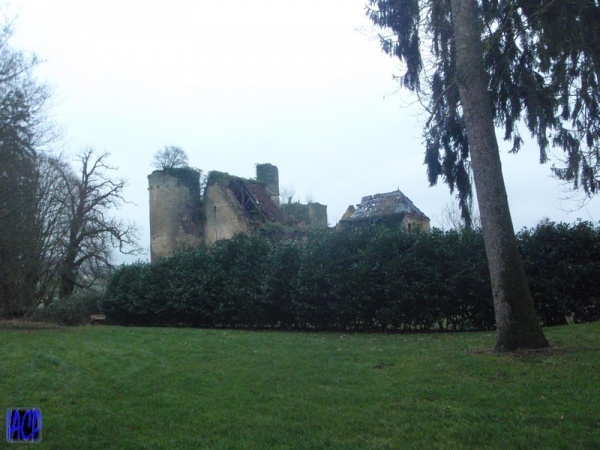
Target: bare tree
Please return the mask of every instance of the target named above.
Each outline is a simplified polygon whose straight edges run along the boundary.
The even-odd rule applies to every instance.
[[[175,168],[188,167],[188,157],[184,150],[176,146],[166,146],[155,153],[152,165],[155,168],[159,170],[166,170]]]
[[[57,294],[59,283],[59,268],[64,258],[70,223],[70,209],[66,200],[69,193],[69,185],[63,175],[71,170],[69,166],[61,157],[47,156],[38,157],[37,168],[37,182],[35,211],[37,266],[35,304],[49,304]]]
[[[105,152],[97,156],[92,149],[87,149],[78,156],[79,166],[76,171],[64,166],[58,166],[62,180],[67,189],[64,200],[68,213],[69,222],[65,231],[65,247],[58,267],[59,279],[58,295],[62,298],[71,294],[76,287],[88,287],[104,274],[107,268],[112,268],[111,255],[114,247],[124,254],[139,254],[142,250],[137,244],[138,228],[135,224],[127,223],[109,216],[111,210],[120,207],[125,201],[121,193],[126,183],[122,180],[114,180],[107,173],[116,169],[107,164],[109,154]]]
[[[436,218],[442,228],[445,229],[455,230],[459,231],[467,229],[481,229],[481,220],[479,214],[478,209],[471,206],[469,214],[470,216],[470,223],[466,222],[458,206],[454,203],[447,203],[442,209],[440,216]]]
[[[295,197],[296,193],[295,189],[292,185],[287,185],[282,188],[280,192],[280,202],[282,205],[285,204],[291,204],[294,197]]]

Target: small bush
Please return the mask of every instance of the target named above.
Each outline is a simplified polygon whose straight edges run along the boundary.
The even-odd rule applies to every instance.
[[[88,323],[91,315],[99,313],[98,303],[103,295],[100,292],[91,290],[83,290],[77,292],[66,298],[57,300],[45,307],[34,311],[30,319],[36,321],[49,322],[69,326],[82,325]]]

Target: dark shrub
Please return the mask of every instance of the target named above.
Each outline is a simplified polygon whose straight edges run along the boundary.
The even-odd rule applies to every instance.
[[[281,241],[273,247],[266,263],[267,270],[265,274],[263,291],[264,295],[265,326],[279,326],[285,329],[302,328],[302,298],[299,292],[298,274],[302,263],[302,242],[297,240]]]
[[[100,309],[107,317],[107,322],[116,324],[129,325],[154,325],[155,312],[153,306],[148,300],[149,291],[145,283],[145,279],[152,269],[149,263],[137,262],[133,264],[121,266],[110,278],[105,292],[99,304]]]
[[[92,290],[79,290],[67,298],[55,300],[49,305],[43,308],[35,310],[30,319],[36,321],[50,322],[58,324],[71,326],[89,323],[91,315],[99,313],[99,309],[98,304],[102,297],[101,292]]]
[[[568,319],[579,322],[600,320],[600,228],[594,226],[589,222],[578,222],[574,224],[556,224],[545,220],[533,230],[525,229],[518,234],[525,269],[536,307],[543,325],[558,325],[566,323]]]

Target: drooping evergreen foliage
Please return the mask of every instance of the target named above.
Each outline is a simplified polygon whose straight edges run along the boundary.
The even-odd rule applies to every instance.
[[[553,145],[564,150],[566,157],[564,167],[554,167],[553,171],[561,178],[572,182],[576,188],[580,187],[588,194],[596,194],[600,189],[600,25],[600,5],[597,0],[559,1],[545,0],[541,1],[521,0],[517,4],[525,22],[524,32],[520,42],[529,41],[531,50],[520,57],[535,60],[536,80],[544,80],[537,83],[543,92],[548,92],[543,100],[549,105],[546,109],[553,114],[548,119],[552,132],[548,135]],[[532,95],[530,86],[527,95]],[[533,109],[527,104],[528,110]]]
[[[479,231],[445,232],[434,229],[431,233],[407,232],[387,227],[365,227],[334,231],[327,230],[315,231],[306,240],[268,239],[263,234],[240,235],[211,247],[176,254],[152,264],[140,263],[121,267],[110,280],[101,307],[111,323],[139,325],[180,325],[206,327],[238,327],[310,330],[393,331],[418,330],[489,330],[495,326],[489,278],[482,236]],[[532,230],[523,230],[518,237],[529,283],[532,289],[540,321],[543,325],[555,325],[571,321],[580,322],[600,319],[600,259],[600,228],[583,222],[573,225],[544,223]]]
[[[479,5],[485,66],[489,79],[488,91],[492,101],[496,125],[504,129],[504,139],[512,141],[512,151],[518,151],[523,143],[518,126],[522,122],[538,142],[541,162],[547,162],[547,152],[550,145],[560,148],[565,152],[565,166],[559,164],[552,169],[556,175],[591,195],[600,189],[600,36],[600,6],[596,0],[561,1],[549,0],[479,0]],[[436,184],[440,176],[453,191],[457,189],[460,206],[468,224],[471,189],[469,147],[456,79],[456,49],[452,23],[451,0],[369,0],[367,15],[377,26],[393,32],[380,34],[382,49],[389,55],[398,57],[407,67],[401,81],[404,86],[428,98],[430,117],[427,123],[425,160],[430,184]],[[435,58],[426,58],[430,53]]]

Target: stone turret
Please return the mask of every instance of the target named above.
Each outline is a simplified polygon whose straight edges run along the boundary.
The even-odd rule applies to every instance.
[[[199,171],[189,168],[175,168],[177,169],[157,170],[148,176],[149,186],[150,208],[151,260],[153,262],[160,258],[169,256],[182,248],[197,248],[203,244],[201,213]]]

